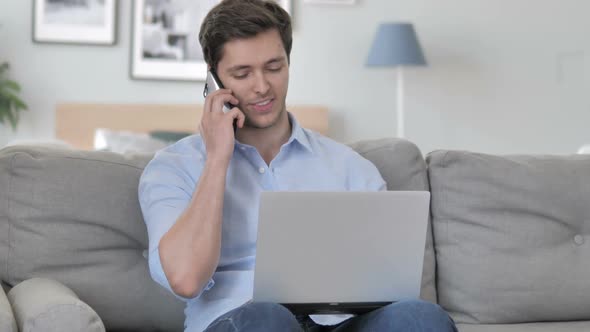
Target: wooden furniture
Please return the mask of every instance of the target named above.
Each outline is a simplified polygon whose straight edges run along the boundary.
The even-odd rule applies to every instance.
[[[89,150],[93,148],[94,133],[97,128],[104,128],[142,133],[158,130],[185,132],[196,132],[199,126],[202,110],[202,105],[159,104],[100,104],[78,103],[63,103],[57,105],[55,117],[56,138],[66,142],[79,149]],[[288,110],[294,115],[303,127],[316,131],[324,135],[328,135],[328,108],[320,106],[288,106]]]

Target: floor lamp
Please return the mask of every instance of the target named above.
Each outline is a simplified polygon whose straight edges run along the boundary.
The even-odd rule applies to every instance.
[[[396,98],[397,124],[397,136],[403,138],[405,134],[404,131],[404,105],[403,66],[427,66],[426,61],[412,24],[408,23],[382,23],[378,28],[376,36],[374,40],[368,57],[367,66],[374,67],[395,67],[397,72],[397,82],[396,86],[397,92]]]

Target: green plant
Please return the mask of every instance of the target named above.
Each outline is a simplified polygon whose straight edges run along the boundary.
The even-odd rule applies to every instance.
[[[20,99],[19,94],[21,90],[20,85],[14,81],[9,79],[8,76],[9,65],[7,62],[0,64],[0,123],[5,124],[7,120],[15,131],[19,120],[19,113],[24,110],[28,109],[27,105]]]

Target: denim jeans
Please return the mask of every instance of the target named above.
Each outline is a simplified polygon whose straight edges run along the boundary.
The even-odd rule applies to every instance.
[[[329,331],[334,332],[373,331],[377,332],[386,331],[423,332],[457,332],[454,322],[446,312],[438,305],[419,300],[408,300],[394,303],[362,315],[356,316],[334,326],[323,326],[315,324],[308,316],[295,316],[287,309],[279,304],[269,303],[248,303],[225,314],[216,319],[205,331],[210,332],[233,332],[237,331],[252,332],[278,331],[293,332],[320,332]]]

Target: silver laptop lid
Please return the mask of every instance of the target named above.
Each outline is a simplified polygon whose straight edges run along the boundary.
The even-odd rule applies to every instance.
[[[294,304],[315,303],[343,304],[347,303],[388,302],[419,297],[428,218],[430,193],[426,191],[384,191],[380,192],[265,192],[261,193],[253,297],[254,301]]]

